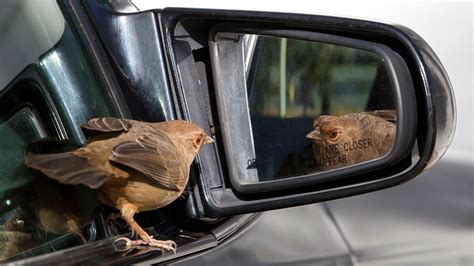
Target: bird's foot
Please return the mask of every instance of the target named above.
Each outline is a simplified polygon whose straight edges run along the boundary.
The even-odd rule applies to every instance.
[[[164,250],[169,251],[173,251],[173,253],[176,253],[177,244],[174,241],[170,240],[157,240],[152,238],[154,237],[150,237],[148,242],[144,241],[143,241],[146,245]]]
[[[173,253],[176,253],[176,248],[177,246],[175,242],[170,240],[157,240],[152,238],[154,237],[149,237],[147,241],[139,239],[140,240],[132,240],[128,238],[124,237],[122,237],[115,240],[114,243],[116,243],[120,241],[124,241],[125,243],[126,249],[135,248],[139,248],[149,247],[153,249],[157,249],[163,251],[173,251]]]

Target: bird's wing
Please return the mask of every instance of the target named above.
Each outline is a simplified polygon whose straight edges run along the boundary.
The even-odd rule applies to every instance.
[[[48,154],[28,154],[24,163],[29,167],[38,170],[61,183],[66,184],[83,184],[95,189],[99,187],[110,178],[114,176],[114,174],[89,164],[86,158],[78,156],[72,152],[64,152],[66,153]]]
[[[147,127],[143,134],[139,135],[135,141],[130,141],[119,144],[113,148],[112,155],[108,158],[112,161],[132,168],[142,173],[148,177],[158,185],[164,188],[179,191],[178,186],[183,187],[187,179],[188,173],[187,169],[181,154],[182,153],[172,140],[167,136],[165,132],[155,128]]]
[[[108,133],[113,132],[128,131],[132,128],[133,124],[130,120],[110,117],[103,117],[101,118],[95,118],[91,119],[86,123],[81,125],[82,130],[86,137],[90,137],[95,135],[99,133]]]

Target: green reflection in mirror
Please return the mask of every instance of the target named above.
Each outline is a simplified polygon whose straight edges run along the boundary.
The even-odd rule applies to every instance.
[[[376,53],[357,49],[329,44],[291,39],[271,37],[261,37],[257,42],[247,84],[250,106],[252,114],[270,117],[301,117],[325,114],[341,115],[365,110],[368,98],[373,86],[381,59]]]

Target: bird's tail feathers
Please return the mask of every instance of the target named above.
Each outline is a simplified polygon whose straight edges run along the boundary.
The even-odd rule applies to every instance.
[[[28,153],[25,160],[25,165],[29,167],[37,170],[63,184],[83,184],[95,189],[99,187],[109,178],[106,172],[90,165],[85,158],[80,157],[71,152],[63,152],[65,153],[47,154],[36,154]]]

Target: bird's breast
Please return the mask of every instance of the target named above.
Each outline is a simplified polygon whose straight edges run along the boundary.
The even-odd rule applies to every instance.
[[[140,177],[136,178],[132,177],[124,180],[111,180],[112,182],[105,183],[99,190],[99,200],[112,207],[117,208],[125,202],[131,203],[137,206],[139,211],[145,211],[158,209],[167,205],[174,201],[181,195],[183,191],[173,191],[158,186],[152,182],[148,181],[146,177]]]

